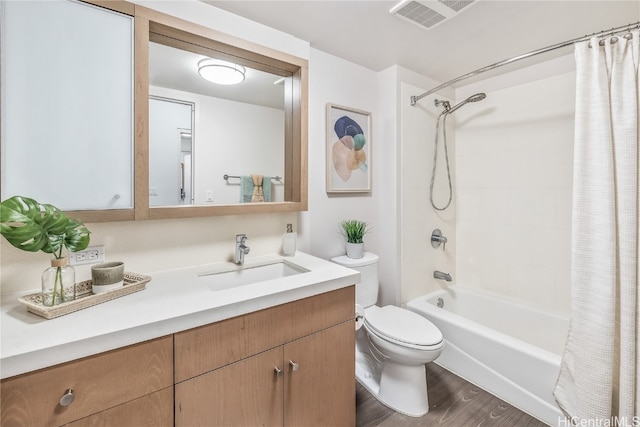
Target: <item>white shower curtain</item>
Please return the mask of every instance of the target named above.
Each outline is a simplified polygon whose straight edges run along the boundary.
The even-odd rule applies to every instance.
[[[634,30],[630,41],[618,35],[616,44],[608,37],[600,47],[597,38],[576,45],[577,77],[574,159],[572,234],[572,303],[569,333],[554,394],[561,408],[577,425],[640,425],[640,293],[638,289],[639,265],[638,238],[640,234],[638,218],[639,190],[639,76],[638,72],[640,43],[638,30]],[[594,424],[597,422],[614,422],[620,424]]]

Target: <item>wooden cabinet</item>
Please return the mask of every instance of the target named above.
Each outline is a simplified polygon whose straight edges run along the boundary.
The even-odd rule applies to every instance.
[[[172,336],[158,339],[119,349],[3,380],[1,384],[1,423],[3,427],[16,426],[59,426],[104,412],[104,417],[98,416],[77,425],[102,425],[94,420],[106,417],[119,421],[141,407],[148,413],[153,413],[158,425],[173,425],[173,408],[171,400],[167,401],[167,393],[172,395],[173,377],[173,359]],[[62,406],[59,401],[68,389],[73,389],[74,401],[67,406]],[[147,399],[137,400],[149,395]]]
[[[355,425],[355,336],[354,319],[355,287],[351,286],[168,336],[2,380],[1,385],[1,423],[2,427],[23,426],[69,426],[73,427],[118,426],[244,426],[351,426]],[[73,402],[66,406],[61,405],[61,398],[68,390],[73,390]]]
[[[282,426],[283,412],[282,398],[284,381],[275,374],[275,367],[282,369],[282,348],[276,348],[245,359],[175,385],[176,403],[176,426]]]
[[[352,320],[295,341],[284,346],[284,426],[346,426],[355,425],[355,328]]]
[[[175,335],[175,372],[176,426],[206,425],[243,426],[258,425],[355,426],[355,368],[354,287],[349,287],[220,322]]]

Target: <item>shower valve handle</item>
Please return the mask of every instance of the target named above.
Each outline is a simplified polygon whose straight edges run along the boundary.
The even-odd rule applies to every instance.
[[[431,236],[431,244],[433,248],[438,248],[442,243],[443,251],[446,249],[446,244],[448,240],[442,233],[440,229],[434,229]]]

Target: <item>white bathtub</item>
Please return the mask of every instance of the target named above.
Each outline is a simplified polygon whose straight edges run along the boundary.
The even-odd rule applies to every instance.
[[[562,413],[556,404],[552,393],[559,370],[561,355],[568,328],[568,318],[538,310],[500,296],[472,290],[457,286],[453,286],[445,290],[434,292],[408,302],[407,308],[424,316],[440,329],[446,341],[446,345],[441,355],[435,362],[472,383],[484,389],[525,412],[550,425],[558,426]],[[436,305],[440,297],[444,305],[442,309]]]

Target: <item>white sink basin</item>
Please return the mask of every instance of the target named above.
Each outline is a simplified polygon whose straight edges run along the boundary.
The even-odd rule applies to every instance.
[[[198,281],[213,291],[217,291],[249,285],[255,283],[286,277],[302,273],[309,272],[307,269],[284,261],[278,261],[264,265],[246,266],[239,266],[230,271],[210,272],[200,273]]]

